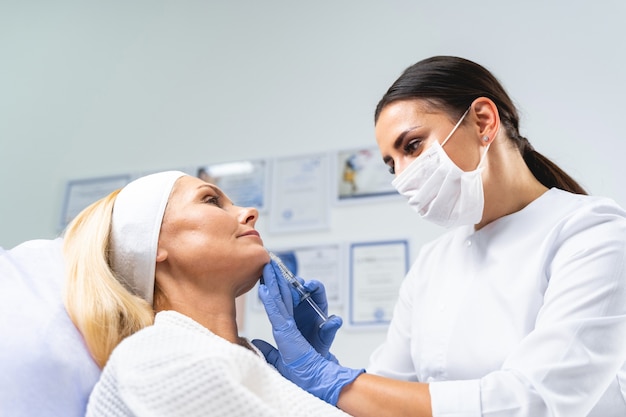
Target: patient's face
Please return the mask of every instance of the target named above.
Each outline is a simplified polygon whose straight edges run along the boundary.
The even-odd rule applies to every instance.
[[[163,220],[159,241],[159,251],[167,250],[167,260],[176,276],[183,276],[202,283],[203,288],[213,291],[221,289],[233,290],[236,295],[243,294],[252,288],[261,275],[263,266],[270,260],[259,233],[254,228],[259,215],[255,208],[244,208],[234,205],[230,200],[218,187],[191,176],[183,176],[176,183],[170,196]]]

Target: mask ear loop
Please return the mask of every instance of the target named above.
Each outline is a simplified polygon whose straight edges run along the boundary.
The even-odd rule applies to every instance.
[[[481,166],[486,156],[488,150],[490,146],[493,141],[491,142],[490,142],[485,146],[485,150],[481,156],[479,163],[476,169],[479,169]],[[482,139],[484,142],[488,142],[490,140],[489,139],[488,135],[484,135]],[[494,142],[499,130],[499,127],[494,136]]]
[[[464,113],[458,121],[452,130],[444,140],[441,144],[441,146],[442,148],[449,139],[450,139],[453,134],[457,129],[460,124],[461,124],[465,117],[468,113],[471,107],[471,105]]]
[[[487,152],[491,144],[492,143],[488,143],[485,147],[485,150],[481,156],[479,163],[476,169],[478,169],[480,168],[482,164],[485,159]]]

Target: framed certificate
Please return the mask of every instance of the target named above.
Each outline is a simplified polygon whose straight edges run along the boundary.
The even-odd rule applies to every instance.
[[[67,182],[63,208],[60,223],[60,230],[64,229],[75,216],[92,203],[106,196],[116,190],[123,187],[131,181],[131,174],[126,174],[122,175],[96,178],[71,180]]]
[[[271,193],[272,197],[271,208],[269,212],[269,230],[274,233],[325,229],[329,228],[330,210],[328,186],[329,181],[328,154],[319,154],[280,158],[273,161]]]
[[[397,240],[395,241],[367,242],[351,244],[349,252],[349,281],[348,322],[350,327],[385,326],[389,324],[398,295],[399,288],[409,268],[408,240]]]

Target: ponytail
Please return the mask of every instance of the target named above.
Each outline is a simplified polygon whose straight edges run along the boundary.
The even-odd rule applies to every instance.
[[[576,181],[553,162],[542,154],[536,151],[525,137],[519,135],[512,139],[517,146],[527,166],[538,181],[548,188],[558,188],[573,193],[586,195],[587,193],[583,187]]]

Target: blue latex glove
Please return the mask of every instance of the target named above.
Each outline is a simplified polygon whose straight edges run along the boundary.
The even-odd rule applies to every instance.
[[[336,362],[325,359],[311,346],[298,329],[294,319],[284,302],[277,281],[273,280],[267,280],[259,286],[259,294],[264,305],[272,326],[273,334],[279,350],[261,340],[251,341],[264,355],[267,361],[271,364],[285,377],[317,397],[331,404],[336,405],[341,391],[345,385],[352,383],[365,370],[343,367]]]
[[[272,261],[263,269],[263,281],[267,287],[276,282],[282,300],[289,315],[293,316],[300,332],[319,354],[328,359],[337,362],[336,358],[329,352],[337,331],[342,326],[342,318],[333,315],[323,324],[323,320],[307,302],[302,302],[299,293],[283,278],[277,265]],[[311,295],[311,299],[317,303],[324,313],[328,314],[328,304],[323,283],[313,280],[306,282],[299,277],[297,278]]]

